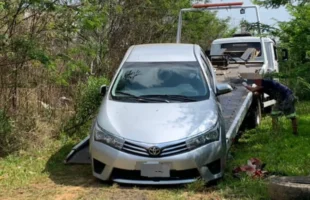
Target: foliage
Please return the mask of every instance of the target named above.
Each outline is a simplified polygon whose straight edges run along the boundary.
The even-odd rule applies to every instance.
[[[82,118],[88,119],[86,113],[95,110],[86,111],[91,105],[82,104],[72,90],[77,85],[89,84],[88,77],[94,75],[104,75],[107,79],[111,79],[124,54],[131,45],[144,43],[175,42],[177,27],[178,15],[181,8],[190,7],[192,2],[188,0],[135,0],[131,1],[123,0],[112,0],[108,1],[96,0],[8,0],[2,0],[0,6],[0,69],[1,91],[4,95],[3,101],[0,98],[0,107],[10,112],[17,113],[23,109],[19,102],[24,98],[27,109],[38,107],[37,102],[44,106],[39,109],[48,110],[57,120],[56,111],[49,108],[58,107],[58,99],[72,99],[78,119],[74,124],[79,124]],[[189,26],[184,27],[184,36],[187,41],[198,43],[204,47],[208,46],[214,38],[225,35],[229,31],[228,20],[220,20],[213,14],[208,12],[200,17],[195,14],[187,17],[186,21]],[[36,96],[29,97],[21,94],[28,94],[35,89]],[[43,113],[38,110],[29,112],[24,110],[23,113]],[[35,106],[28,106],[29,101]],[[90,103],[90,99],[85,100]],[[17,117],[12,114],[13,118]]]
[[[300,99],[310,99],[310,77],[308,72],[310,68],[310,32],[309,28],[310,24],[310,3],[305,2],[295,6],[291,5],[287,5],[287,9],[292,16],[292,20],[288,22],[278,22],[279,28],[277,28],[264,24],[260,24],[261,29],[262,31],[261,36],[267,36],[272,37],[279,40],[278,44],[279,50],[285,49],[289,49],[289,60],[285,61],[281,60],[281,55],[279,51],[278,52],[280,59],[280,73],[273,76],[278,76],[282,82],[288,85],[295,93]],[[241,24],[249,31],[255,35],[258,35],[258,24],[256,23],[251,24],[246,21],[242,21]]]
[[[94,0],[83,0],[79,1],[61,0],[32,1],[28,0],[16,0],[10,1],[6,0],[0,5],[3,11],[0,15],[3,19],[0,23],[0,40],[1,46],[0,50],[2,66],[14,66],[17,71],[25,65],[39,62],[49,69],[52,75],[52,81],[62,85],[67,85],[80,79],[82,74],[89,73],[106,73],[111,77],[126,50],[133,44],[160,42],[174,42],[175,40],[179,9],[186,7],[191,7],[191,0],[172,0],[168,1],[162,0],[152,0],[148,1],[138,0],[133,1],[117,0],[106,1]],[[227,24],[228,20],[220,20],[213,14],[209,12],[198,19],[196,13],[191,13],[187,18],[190,25],[186,30],[186,38],[199,43],[203,46],[207,46],[216,37],[224,35],[229,29]]]
[[[232,35],[237,29],[230,29],[228,23],[230,19],[228,18],[224,20],[219,19],[216,17],[216,13],[208,12],[185,12],[183,15],[183,21],[182,34],[181,41],[185,43],[194,43],[198,44],[205,50],[212,45],[211,44],[215,39],[220,38],[228,37]]]
[[[8,140],[11,134],[12,128],[11,122],[10,119],[4,111],[0,110],[0,139],[1,137],[0,144],[0,155],[7,153],[7,149],[9,146]]]
[[[281,40],[280,47],[289,49],[289,62],[281,62],[282,73],[284,73],[286,79],[288,84],[293,88],[300,99],[310,99],[309,90],[310,77],[309,73],[310,65],[310,57],[308,56],[310,52],[310,29],[309,31],[310,23],[310,4],[304,4],[306,5],[292,6],[288,6],[288,9],[293,18],[290,22],[279,22],[280,31],[276,34]]]
[[[286,22],[279,22],[279,25],[282,31],[278,33],[281,40],[282,46],[290,48],[290,52],[291,58],[294,62],[303,63],[308,62],[310,58],[307,57],[307,52],[310,52],[310,32],[309,28],[310,24],[310,4],[302,6],[292,6],[288,7],[288,10],[293,17],[292,21]]]
[[[254,36],[258,36],[259,35],[264,37],[269,36],[274,36],[278,33],[279,29],[274,27],[267,24],[259,23],[258,22],[254,23],[249,23],[248,21],[244,20],[243,19],[240,23],[240,24],[244,29],[245,27],[245,31],[250,33]]]
[[[97,110],[100,105],[102,98],[101,94],[99,93],[100,89],[99,91],[101,85],[107,85],[109,81],[104,77],[89,77],[89,78],[86,83],[80,83],[76,91],[75,98],[75,114],[66,126],[64,131],[70,135],[71,135],[78,130],[86,123],[91,119],[97,114]]]
[[[282,5],[286,5],[290,4],[297,3],[301,5],[307,4],[308,0],[253,0],[254,3],[260,5],[265,6],[267,8],[277,8],[281,6]]]

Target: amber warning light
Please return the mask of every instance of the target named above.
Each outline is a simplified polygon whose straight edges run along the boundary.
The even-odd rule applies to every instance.
[[[193,5],[193,8],[202,8],[217,7],[224,7],[235,6],[239,6],[243,5],[243,2],[228,2],[226,3],[213,3],[203,4],[199,4]]]

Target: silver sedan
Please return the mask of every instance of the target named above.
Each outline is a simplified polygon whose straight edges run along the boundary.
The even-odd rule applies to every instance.
[[[231,91],[231,86],[224,84],[218,85],[211,64],[198,45],[186,44],[150,44],[132,46],[127,52],[109,87],[101,86],[101,92],[104,97],[97,117],[93,124],[89,141],[93,175],[102,180],[112,180],[119,183],[142,184],[172,184],[191,183],[201,176],[206,182],[222,177],[226,160],[226,142],[224,122],[217,96]]]

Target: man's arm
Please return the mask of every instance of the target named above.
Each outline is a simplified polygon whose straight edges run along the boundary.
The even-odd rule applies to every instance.
[[[253,87],[249,86],[245,86],[249,91],[254,92],[260,92],[258,93],[262,92],[263,88],[262,86]]]

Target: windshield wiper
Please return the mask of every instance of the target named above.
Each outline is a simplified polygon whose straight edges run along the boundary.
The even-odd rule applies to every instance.
[[[117,94],[121,94],[126,96],[129,97],[133,98],[139,101],[146,102],[154,101],[157,102],[164,102],[169,103],[169,101],[167,100],[155,98],[142,96],[137,96],[129,93],[123,92],[118,91],[118,92],[115,93]]]
[[[182,95],[163,95],[157,94],[159,95],[143,95],[140,97],[152,97],[161,98],[169,100],[181,101],[188,102],[193,102],[197,101],[197,100],[190,97],[189,97]]]
[[[120,94],[131,97],[136,98],[137,98],[139,97],[132,94],[124,92],[118,91],[114,93],[119,94]]]

